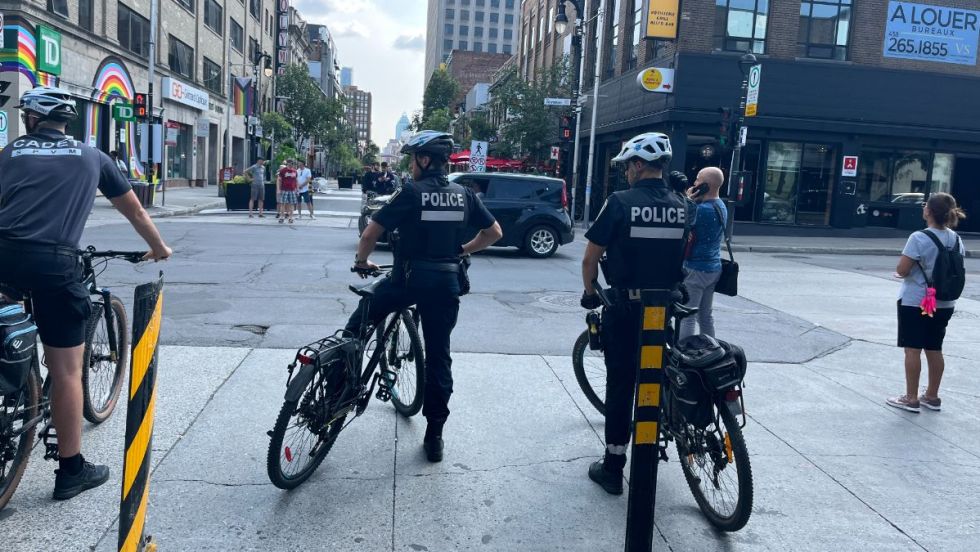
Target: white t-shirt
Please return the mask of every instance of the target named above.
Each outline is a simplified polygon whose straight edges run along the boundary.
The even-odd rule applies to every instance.
[[[298,192],[304,193],[309,191],[309,184],[312,178],[311,171],[309,168],[303,168],[298,171],[297,181],[298,183]]]
[[[918,262],[904,279],[899,294],[901,305],[919,307],[925,295],[927,287],[927,281],[920,264],[931,276],[939,251],[932,239],[921,231],[917,231],[910,236],[901,254]],[[958,236],[952,229],[946,229],[940,230],[929,228],[923,232],[932,232],[948,250],[956,244]],[[937,301],[937,308],[951,308],[955,307],[955,301]],[[961,254],[965,254],[965,247],[960,239],[959,245]]]

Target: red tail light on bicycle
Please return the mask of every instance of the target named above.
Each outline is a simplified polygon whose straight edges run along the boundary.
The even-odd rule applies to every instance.
[[[297,354],[297,360],[302,364],[307,365],[312,364],[314,363],[314,359],[312,357],[302,354]]]
[[[741,389],[736,388],[730,390],[726,392],[725,399],[726,401],[731,402],[738,401],[742,394]]]

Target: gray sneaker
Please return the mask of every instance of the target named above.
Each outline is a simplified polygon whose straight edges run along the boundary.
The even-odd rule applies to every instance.
[[[919,400],[910,397],[906,395],[899,396],[886,399],[886,403],[890,406],[900,409],[915,413],[920,413],[920,404]]]
[[[942,400],[938,397],[934,398],[928,398],[924,394],[919,396],[919,401],[921,405],[931,410],[936,411],[940,411]]]

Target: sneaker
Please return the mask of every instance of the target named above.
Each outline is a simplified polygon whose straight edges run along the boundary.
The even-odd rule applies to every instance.
[[[919,396],[919,402],[928,409],[935,411],[940,411],[942,400],[938,397],[934,398],[927,398],[924,394]]]
[[[254,215],[250,214],[249,213],[248,218],[252,219],[250,218],[253,218],[253,216]]]
[[[312,220],[316,220],[316,218],[313,214],[309,215],[310,219]]]
[[[109,467],[102,465],[97,465],[86,461],[83,465],[81,472],[75,475],[70,475],[60,469],[55,470],[56,475],[55,488],[53,494],[54,500],[67,500],[85,491],[99,486],[105,483],[109,478]]]
[[[442,438],[439,437],[431,440],[427,440],[423,442],[423,447],[428,461],[435,463],[443,461],[444,442]]]
[[[590,465],[588,474],[590,479],[601,486],[607,493],[615,495],[622,495],[624,491],[623,486],[623,475],[622,471],[606,470],[603,460],[599,460]]]
[[[886,404],[893,407],[915,413],[920,413],[920,404],[918,400],[912,399],[905,395],[894,397],[886,399]]]

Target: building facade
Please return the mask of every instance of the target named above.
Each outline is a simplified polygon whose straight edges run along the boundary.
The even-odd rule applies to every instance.
[[[459,91],[450,106],[459,112],[465,110],[465,101],[467,93],[478,83],[491,83],[494,76],[499,70],[512,56],[503,54],[480,53],[460,50],[453,50],[447,59],[446,66],[447,71],[459,84]]]
[[[572,51],[572,37],[574,33],[574,9],[569,3],[566,10],[567,16],[570,20],[568,27],[563,33],[559,33],[555,23],[558,5],[562,0],[528,0],[521,3],[521,26],[519,42],[516,46],[516,53],[520,74],[527,80],[532,80],[552,66],[563,61]]]
[[[516,48],[516,42],[520,27],[520,0],[428,0],[425,68],[426,84],[434,71],[446,61],[453,50],[483,53],[512,55]]]
[[[409,119],[406,113],[403,113],[401,117],[396,124],[395,131],[394,139],[398,141],[404,141],[403,135],[408,131],[411,124]]]
[[[921,201],[934,191],[950,191],[972,215],[963,228],[979,231],[980,187],[973,176],[980,170],[980,105],[971,100],[980,83],[976,57],[978,4],[962,0],[929,0],[928,5],[872,0],[787,0],[783,1],[687,0],[682,4],[676,41],[645,40],[641,21],[645,2],[638,0],[602,0],[607,8],[606,41],[596,47],[596,19],[589,24],[586,39],[586,90],[591,89],[595,56],[603,56],[596,129],[597,139],[592,205],[599,206],[607,194],[627,185],[609,162],[627,138],[645,131],[669,132],[674,148],[673,168],[684,170],[691,179],[704,166],[721,166],[728,175],[731,166],[743,76],[739,61],[747,50],[754,52],[761,67],[756,116],[746,118],[747,139],[741,155],[742,178],[732,184],[727,196],[736,202],[735,219],[769,224],[842,227],[884,226],[921,227]],[[675,70],[671,93],[645,92],[637,83],[637,73],[648,66]],[[585,103],[582,122],[583,161],[586,157],[593,102]],[[590,17],[599,6],[591,0]]]
[[[342,67],[340,70],[340,80],[341,86],[345,87],[353,85],[353,67]]]
[[[323,92],[331,99],[336,99],[343,96],[342,84],[339,72],[339,58],[337,48],[333,38],[327,26],[309,24],[307,28],[310,44],[310,58],[308,63],[311,77],[316,81]]]
[[[217,181],[220,166],[233,166],[240,171],[250,159],[247,114],[256,101],[271,106],[272,86],[255,62],[257,54],[274,51],[275,4],[270,0],[233,1],[229,0],[160,0],[157,34],[155,104],[166,128],[162,172],[174,185]],[[144,176],[148,167],[140,161],[141,128],[135,122],[114,120],[111,105],[131,102],[136,93],[148,92],[149,1],[143,0],[119,0],[110,3],[73,0],[52,0],[48,2],[1,0],[0,13],[4,14],[4,47],[0,52],[0,109],[9,123],[5,137],[10,140],[23,132],[15,105],[20,94],[36,85],[58,85],[73,94],[79,103],[81,117],[69,127],[69,135],[105,151],[119,150],[134,179]]]
[[[361,90],[355,86],[350,86],[345,88],[345,93],[349,101],[348,108],[348,116],[351,123],[355,130],[359,146],[363,151],[371,141],[372,96],[371,92]]]

